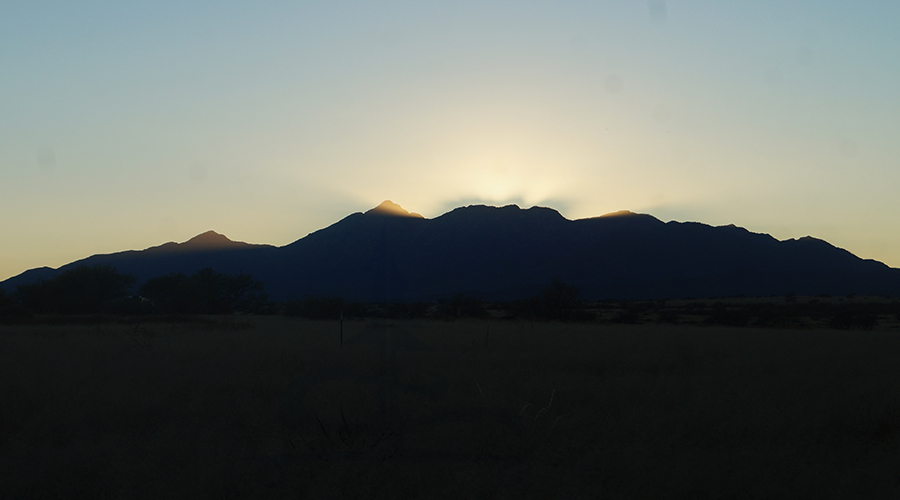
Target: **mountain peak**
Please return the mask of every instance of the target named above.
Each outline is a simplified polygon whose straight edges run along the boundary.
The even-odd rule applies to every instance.
[[[623,217],[639,215],[629,210],[621,210],[609,213],[599,216],[603,218],[616,217]]]
[[[227,247],[236,245],[238,243],[231,240],[224,235],[211,230],[195,236],[182,244],[183,246],[195,249],[208,249],[222,247]]]
[[[391,217],[403,217],[424,218],[419,214],[414,212],[410,212],[404,209],[399,205],[389,200],[385,200],[376,207],[365,212],[366,215],[384,216]]]

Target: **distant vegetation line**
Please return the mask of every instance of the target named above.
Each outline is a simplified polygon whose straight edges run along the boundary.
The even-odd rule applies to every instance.
[[[314,296],[282,302],[272,301],[265,291],[262,282],[245,273],[227,275],[206,267],[193,274],[171,273],[149,279],[138,287],[135,276],[118,272],[108,265],[74,267],[49,280],[19,285],[15,293],[7,294],[0,288],[0,323],[24,323],[40,321],[59,321],[59,317],[91,316],[127,317],[248,314],[289,316],[320,320],[379,318],[452,320],[465,318],[546,321],[695,324],[764,327],[827,327],[845,329],[873,329],[878,325],[900,328],[900,300],[889,297],[874,298],[821,296],[801,298],[792,295],[755,299],[740,297],[699,299],[589,302],[581,300],[576,286],[554,279],[537,295],[521,301],[489,302],[469,294],[461,293],[436,302],[365,303],[349,301],[339,297]]]

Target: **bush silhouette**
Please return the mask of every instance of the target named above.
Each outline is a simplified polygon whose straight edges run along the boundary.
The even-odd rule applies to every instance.
[[[871,312],[857,308],[849,308],[849,307],[836,313],[831,319],[828,324],[830,327],[838,329],[853,329],[872,330],[877,322],[877,315]]]
[[[32,311],[23,306],[16,304],[8,304],[4,306],[0,306],[0,324],[17,324],[29,322],[33,316]]]
[[[15,303],[12,297],[7,294],[4,289],[0,289],[0,323],[5,324],[26,322],[30,320],[32,316],[32,312],[23,306]]]
[[[704,323],[709,324],[736,326],[747,326],[753,318],[753,312],[747,308],[737,307],[729,307],[725,304],[721,302],[717,302],[713,304],[712,309],[704,321]]]
[[[343,316],[347,318],[364,316],[366,312],[364,304],[350,302],[338,297],[332,297],[312,296],[306,298],[287,302],[284,306],[284,314],[288,316],[294,316],[319,320],[323,319],[336,320]]]
[[[439,302],[436,313],[438,317],[446,319],[451,319],[467,317],[474,318],[482,318],[488,315],[485,305],[477,298],[461,293],[459,293],[447,300]]]
[[[418,302],[408,303],[396,302],[394,303],[382,303],[366,311],[366,315],[387,319],[419,319],[428,317],[432,307],[431,303]]]

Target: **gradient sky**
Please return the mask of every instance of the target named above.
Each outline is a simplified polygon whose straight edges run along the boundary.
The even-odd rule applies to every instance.
[[[56,267],[83,257],[183,240],[210,229],[242,241],[283,245],[388,198],[429,218],[469,203],[551,206],[572,220],[625,209],[652,214],[661,219],[736,225],[784,239],[813,235],[856,254],[900,268],[900,94],[900,1],[589,1],[233,2],[229,1],[67,2],[6,0],[0,4],[0,280],[38,266]]]

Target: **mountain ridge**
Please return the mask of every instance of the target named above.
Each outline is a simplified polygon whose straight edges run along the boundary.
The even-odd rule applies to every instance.
[[[848,251],[811,236],[781,241],[765,233],[755,233],[733,224],[715,227],[697,222],[664,222],[651,215],[624,211],[571,221],[552,208],[474,205],[458,207],[430,220],[392,203],[387,201],[366,212],[357,212],[282,247],[235,242],[211,230],[180,244],[172,242],[142,250],[91,256],[53,270],[36,268],[0,283],[9,292],[15,285],[49,277],[73,266],[105,264],[138,277],[139,281],[174,272],[192,273],[206,266],[227,274],[245,272],[262,281],[273,298],[285,300],[311,295],[327,295],[368,302],[437,300],[459,293],[468,293],[487,300],[514,300],[536,294],[555,277],[578,286],[584,299],[649,299],[694,297],[844,294],[877,295],[900,295],[900,270],[870,259],[861,259]]]

